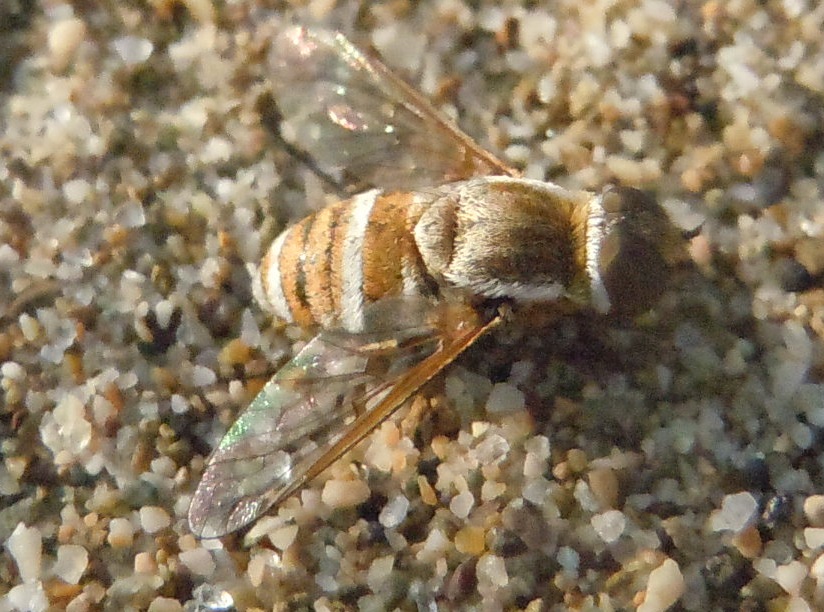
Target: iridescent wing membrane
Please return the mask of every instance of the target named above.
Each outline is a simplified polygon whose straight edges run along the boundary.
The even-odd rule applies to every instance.
[[[378,187],[391,190],[424,188],[476,175],[515,174],[513,170],[477,144],[440,113],[416,91],[375,59],[366,57],[340,33],[290,26],[274,35],[269,58],[269,73],[275,101],[283,118],[282,132],[289,141],[309,154],[320,168],[333,174],[344,172],[348,182],[361,187]]]
[[[321,332],[273,376],[227,432],[210,458],[189,509],[189,528],[200,537],[217,537],[243,527],[300,488],[358,442],[397,409],[423,385],[499,320],[469,322],[450,331],[446,323],[457,315],[449,305],[423,309],[409,297],[379,301],[367,310],[367,318],[383,320],[377,330],[358,334],[330,331]]]

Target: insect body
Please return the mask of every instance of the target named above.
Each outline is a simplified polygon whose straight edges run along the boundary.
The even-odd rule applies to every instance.
[[[294,28],[274,35],[271,70],[281,90],[275,96],[296,137],[323,166],[343,166],[357,178],[384,185],[324,208],[284,231],[267,250],[254,283],[261,305],[286,321],[322,330],[293,360],[277,372],[230,429],[210,459],[189,510],[191,530],[206,538],[241,528],[290,495],[351,448],[484,333],[501,322],[498,304],[594,309],[602,313],[635,314],[648,308],[661,292],[678,241],[661,207],[639,190],[611,186],[599,194],[567,191],[553,184],[521,178],[459,131],[382,65],[361,55],[339,34]]]
[[[667,219],[654,202],[637,190],[612,188],[599,195],[569,192],[550,183],[509,177],[484,177],[448,184],[432,191],[384,194],[375,189],[326,208],[286,230],[274,242],[262,261],[257,300],[281,319],[304,326],[317,325],[357,332],[363,329],[364,307],[392,295],[443,297],[443,292],[473,304],[493,299],[528,302],[568,300],[604,313],[614,310],[632,314],[649,307],[652,295],[661,291],[663,264],[657,243],[667,231]]]

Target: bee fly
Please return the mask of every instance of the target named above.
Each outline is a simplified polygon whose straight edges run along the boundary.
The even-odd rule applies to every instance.
[[[264,308],[285,321],[321,332],[271,378],[226,434],[210,458],[189,509],[189,527],[200,537],[216,537],[243,527],[298,490],[366,436],[474,342],[503,320],[499,306],[569,310],[589,308],[601,313],[636,314],[650,307],[661,293],[680,240],[660,206],[635,188],[608,187],[599,194],[568,191],[551,183],[518,178],[515,172],[477,145],[381,63],[362,54],[340,33],[294,27],[272,33],[268,67],[286,132],[322,167],[343,169],[349,179],[381,186],[322,209],[281,233],[266,252],[254,281],[256,297]]]

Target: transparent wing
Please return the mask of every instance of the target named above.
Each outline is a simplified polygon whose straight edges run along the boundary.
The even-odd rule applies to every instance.
[[[369,333],[322,332],[273,376],[227,432],[210,458],[189,508],[189,525],[194,534],[203,537],[218,537],[247,525],[272,506],[289,496],[351,448],[490,327],[492,323],[466,322],[452,335],[444,332],[446,322],[455,315],[447,305],[436,309],[411,306],[394,297],[374,305],[366,314],[372,323]],[[425,318],[426,309],[430,314],[429,323]]]
[[[396,76],[378,60],[366,57],[340,33],[302,27],[291,27],[275,33],[271,46],[269,67],[277,115],[283,118],[281,133],[286,140],[305,153],[325,173],[339,177],[361,190],[369,186],[408,190],[431,186],[476,175],[514,174],[513,170],[482,148],[441,114],[416,91]]]

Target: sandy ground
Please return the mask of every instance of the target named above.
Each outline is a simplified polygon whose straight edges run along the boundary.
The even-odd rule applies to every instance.
[[[0,5],[0,538],[0,610],[371,610],[502,609],[559,610],[812,610],[824,607],[824,485],[822,479],[824,273],[824,138],[824,7],[803,0],[711,2],[393,2],[368,5],[322,1],[260,7],[253,2],[38,3],[14,0]],[[256,263],[273,236],[323,201],[321,184],[274,142],[257,115],[256,99],[267,78],[259,54],[260,30],[275,19],[340,29],[363,47],[370,46],[483,144],[531,177],[591,191],[615,182],[650,190],[691,239],[692,269],[677,275],[657,309],[630,326],[579,316],[548,329],[508,328],[485,338],[424,393],[433,409],[395,418],[251,531],[206,542],[188,530],[186,509],[209,452],[263,382],[307,337],[266,317],[252,301],[246,263]]]

